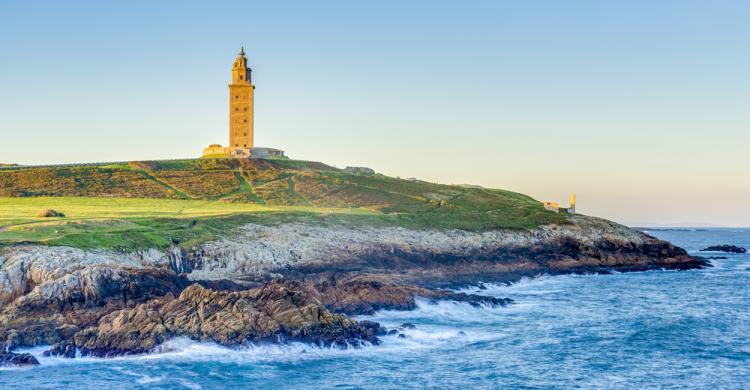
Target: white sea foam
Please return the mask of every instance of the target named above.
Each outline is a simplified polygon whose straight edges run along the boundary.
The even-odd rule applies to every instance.
[[[300,343],[250,345],[238,348],[230,348],[208,342],[199,342],[185,338],[175,338],[164,343],[157,352],[147,354],[104,359],[89,357],[70,359],[58,357],[45,357],[41,354],[49,347],[43,346],[22,350],[34,354],[44,366],[109,362],[114,365],[129,361],[158,361],[162,362],[177,361],[232,361],[240,363],[269,362],[295,362],[307,360],[337,358],[341,357],[389,354],[402,354],[410,350],[414,351],[435,348],[451,343],[466,344],[486,339],[488,335],[469,324],[492,324],[505,308],[491,308],[475,307],[466,303],[446,302],[432,303],[425,299],[417,299],[417,309],[410,311],[383,311],[371,316],[361,316],[357,319],[369,319],[378,321],[389,329],[397,329],[407,337],[401,337],[395,335],[381,336],[381,345],[344,348],[328,347],[323,348]],[[138,382],[143,384],[160,382],[165,378],[146,376],[139,376]],[[416,324],[416,329],[399,328],[401,324],[407,322]],[[123,374],[138,376],[138,373],[123,372]]]
[[[158,352],[132,356],[117,357],[104,359],[91,357],[71,359],[59,357],[44,357],[41,352],[49,347],[42,347],[22,351],[31,353],[38,358],[42,366],[69,365],[96,363],[103,363],[119,364],[130,361],[157,361],[161,362],[178,361],[182,362],[219,361],[233,361],[239,363],[280,362],[297,362],[306,360],[325,359],[361,355],[389,353],[400,353],[407,349],[429,348],[431,344],[447,341],[453,338],[462,337],[457,330],[436,332],[417,329],[401,331],[408,337],[386,336],[382,337],[383,343],[378,346],[367,345],[360,347],[339,348],[335,347],[319,347],[301,343],[251,345],[239,348],[231,348],[208,342],[200,342],[184,338],[178,338],[167,341]],[[137,381],[141,383],[157,383],[164,379],[157,377],[141,376]],[[123,374],[137,376],[137,373],[121,371]]]
[[[569,275],[553,276],[546,274],[534,277],[524,277],[515,282],[509,283],[489,283],[483,284],[481,288],[474,286],[457,290],[464,293],[498,297],[509,297],[513,294],[521,293],[535,295],[543,295],[561,292],[565,285],[569,283],[570,279],[596,276],[594,275]]]
[[[136,380],[136,383],[141,384],[152,384],[162,382],[165,378],[162,376],[155,377],[147,375],[143,375],[142,377]]]
[[[538,304],[539,299],[527,299],[506,307],[476,307],[464,302],[441,301],[437,302],[418,298],[416,309],[411,311],[385,310],[369,316],[358,316],[357,320],[367,319],[379,322],[389,329],[399,329],[406,337],[391,335],[381,337],[382,344],[377,346],[368,345],[360,348],[322,348],[301,343],[251,345],[238,348],[230,348],[208,342],[198,342],[185,338],[172,339],[163,344],[157,353],[103,359],[90,357],[71,359],[56,357],[43,357],[41,353],[49,347],[36,347],[24,351],[34,354],[43,365],[87,364],[92,362],[118,364],[124,361],[194,362],[207,361],[233,361],[239,363],[290,362],[356,356],[391,354],[401,355],[408,352],[439,348],[447,345],[460,346],[497,338],[505,332],[498,324],[515,314],[527,312],[534,309]],[[541,296],[560,293],[572,278],[585,277],[571,275],[567,276],[543,276],[535,278],[525,278],[513,284],[487,284],[484,289],[473,288],[461,290],[468,293],[505,297],[521,294]],[[138,383],[159,383],[163,378],[123,372],[123,374],[137,376]],[[416,329],[401,328],[402,323],[416,324]]]

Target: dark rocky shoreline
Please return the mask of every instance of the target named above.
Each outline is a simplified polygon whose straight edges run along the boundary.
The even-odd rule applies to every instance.
[[[181,337],[238,347],[250,343],[281,343],[296,341],[323,346],[344,347],[377,344],[388,331],[375,322],[353,320],[347,315],[370,314],[383,309],[410,310],[416,307],[416,297],[465,302],[477,306],[505,306],[513,300],[453,292],[449,288],[486,283],[506,283],[543,274],[598,273],[641,271],[660,269],[683,270],[700,268],[711,265],[705,260],[690,256],[682,249],[652,237],[603,220],[581,219],[578,225],[528,233],[405,232],[414,235],[413,241],[396,241],[387,230],[380,241],[364,241],[357,231],[318,231],[322,239],[303,243],[303,253],[286,244],[302,228],[283,226],[271,231],[276,236],[240,242],[221,242],[188,251],[182,250],[128,254],[80,251],[69,248],[25,247],[8,248],[0,254],[0,339],[8,349],[51,344],[50,355],[74,357],[77,351],[83,355],[105,357],[152,352],[170,338]],[[346,242],[330,243],[328,233],[335,237],[350,237]],[[266,250],[272,244],[279,244],[275,253]],[[237,247],[230,257],[225,249]],[[309,233],[303,230],[299,236],[309,238]]]

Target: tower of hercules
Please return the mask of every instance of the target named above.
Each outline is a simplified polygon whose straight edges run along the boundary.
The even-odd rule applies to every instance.
[[[207,158],[286,158],[284,150],[266,147],[255,147],[254,142],[254,91],[255,87],[252,83],[251,70],[247,63],[243,47],[233,62],[231,83],[229,85],[229,145],[225,147],[219,144],[212,144],[203,149],[202,157]]]
[[[253,98],[255,86],[252,84],[251,75],[252,70],[247,65],[247,58],[245,57],[244,48],[241,49],[232,66],[232,80],[229,86],[230,98],[230,140],[229,147],[249,148],[253,148]]]

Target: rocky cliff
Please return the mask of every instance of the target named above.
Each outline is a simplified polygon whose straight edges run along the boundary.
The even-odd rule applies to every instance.
[[[293,223],[270,226],[248,224],[236,236],[205,244],[192,251],[171,253],[171,263],[178,266],[175,270],[195,280],[230,279],[240,282],[257,281],[275,277],[300,278],[308,279],[333,274],[367,275],[398,284],[408,284],[434,288],[458,286],[480,282],[510,282],[524,276],[578,272],[585,273],[658,269],[687,269],[702,266],[702,261],[689,256],[685,251],[668,243],[610,221],[586,216],[572,216],[568,224],[543,226],[532,230],[495,230],[480,232],[457,230],[413,230],[396,227],[370,227],[318,226]]]
[[[608,221],[576,215],[567,224],[542,226],[532,230],[495,230],[480,232],[457,230],[413,230],[395,227],[350,226],[291,223],[272,225],[248,224],[236,234],[189,249],[152,250],[130,253],[22,245],[3,249],[0,253],[0,340],[10,348],[43,344],[54,345],[50,353],[73,357],[75,351],[100,357],[152,351],[170,337],[188,337],[233,346],[253,342],[282,342],[294,340],[323,345],[355,345],[363,342],[376,343],[385,330],[372,323],[358,323],[343,314],[371,313],[380,309],[411,309],[416,296],[464,301],[477,305],[505,305],[509,300],[461,294],[443,288],[482,282],[510,282],[527,275],[700,268],[707,263],[668,243]]]

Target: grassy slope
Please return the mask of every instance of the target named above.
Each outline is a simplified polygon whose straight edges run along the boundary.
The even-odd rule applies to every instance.
[[[528,229],[544,224],[564,222],[564,216],[545,211],[540,203],[522,194],[499,190],[442,185],[418,181],[402,180],[381,175],[365,176],[349,174],[322,164],[287,160],[200,159],[156,162],[134,162],[119,165],[48,168],[26,168],[0,172],[0,245],[27,242],[84,247],[100,247],[130,249],[167,246],[175,243],[190,246],[220,236],[245,223],[275,223],[285,221],[303,221],[313,223],[359,224],[380,224],[419,228],[483,230],[499,228]],[[46,207],[66,213],[66,218],[33,218],[35,212]]]

